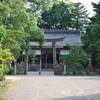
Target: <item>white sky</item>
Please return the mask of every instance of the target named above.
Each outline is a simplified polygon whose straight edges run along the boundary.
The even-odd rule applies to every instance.
[[[69,1],[76,2],[80,2],[84,4],[84,5],[87,9],[90,14],[89,16],[92,16],[94,14],[93,9],[91,2],[98,3],[100,0],[71,0]]]

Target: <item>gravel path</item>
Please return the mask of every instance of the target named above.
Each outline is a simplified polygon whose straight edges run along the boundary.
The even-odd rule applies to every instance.
[[[12,79],[12,82],[10,88],[5,94],[5,100],[100,100],[100,77],[94,77],[82,76],[84,77],[78,76],[54,76],[52,72],[43,72],[41,76],[39,76],[37,72],[33,72],[35,73],[28,73],[28,75],[24,76],[7,76],[8,79]]]

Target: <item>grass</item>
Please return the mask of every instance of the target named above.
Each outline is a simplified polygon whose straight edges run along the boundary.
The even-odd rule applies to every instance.
[[[9,80],[4,80],[6,81],[0,81],[0,100],[4,100],[3,97],[4,92],[8,89],[8,86],[10,82]]]

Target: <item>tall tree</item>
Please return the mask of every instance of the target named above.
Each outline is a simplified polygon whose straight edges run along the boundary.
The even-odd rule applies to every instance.
[[[87,28],[86,34],[84,34],[83,39],[84,42],[86,46],[86,50],[87,52],[92,54],[93,58],[94,66],[96,66],[96,64],[98,68],[99,67],[100,69],[99,64],[100,66],[99,60],[100,62],[100,3],[99,1],[96,5],[96,3],[92,3],[93,7],[94,7],[95,15],[94,16],[90,18],[91,22],[89,26]],[[98,65],[97,64],[98,62]]]
[[[72,22],[71,27],[77,30],[84,30],[85,27],[88,23],[88,15],[90,14],[88,14],[86,9],[84,5],[82,3],[78,2],[79,3],[74,3],[73,6],[72,13],[73,17],[72,18]]]
[[[88,14],[86,9],[83,4],[78,2],[79,3],[74,3],[69,1],[68,3],[68,0],[66,4],[66,2],[60,2],[58,3],[53,5],[49,11],[46,10],[45,12],[44,10],[41,16],[42,17],[41,20],[38,21],[40,22],[39,25],[41,27],[46,28],[50,28],[63,29],[67,29],[80,30],[84,30],[87,25],[88,21]]]
[[[36,40],[40,43],[42,43],[44,40],[44,33],[42,29],[38,28],[37,23],[37,19],[34,13],[30,12],[29,12],[28,8],[25,7],[26,2],[25,2],[22,0],[5,0],[1,3],[2,7],[0,7],[1,19],[1,25],[6,25],[7,35],[6,39],[3,42],[3,47],[4,49],[9,48],[13,53],[16,58],[17,59],[20,54],[21,51],[23,51],[23,49],[27,52],[26,53],[25,55],[27,59],[28,57],[28,52],[30,51],[31,47],[30,48],[29,43],[32,39],[32,41]],[[28,59],[26,60],[25,58],[25,63],[28,64]],[[23,48],[21,47],[25,46],[25,48]],[[5,20],[6,17],[6,22]],[[9,11],[8,9],[9,7]]]
[[[44,23],[40,24],[40,28],[41,27],[49,29],[68,29],[70,27],[71,23],[70,24],[71,20],[71,16],[70,9],[71,11],[70,7],[71,9],[71,4],[63,3],[65,2],[61,2],[58,4],[54,4],[50,10],[48,11],[44,11],[41,16],[42,16],[42,20],[43,22]]]
[[[4,23],[5,19],[3,19],[2,20],[1,22],[3,22],[0,24],[5,25],[6,25],[7,32],[7,36],[4,42],[4,48],[8,48],[11,49],[12,53],[13,51],[15,55],[16,54],[15,52],[17,49],[17,51],[21,50],[22,43],[23,44],[28,44],[30,40],[31,42],[32,38],[34,42],[34,39],[38,38],[39,39],[37,40],[42,42],[42,38],[44,41],[44,37],[43,30],[39,29],[37,25],[37,18],[36,18],[34,13],[28,12],[26,7],[24,6],[25,4],[26,3],[22,0],[6,0],[1,3],[2,7],[1,6],[1,11],[2,19],[5,15],[6,18],[7,16],[6,24]],[[9,13],[8,7],[10,10],[10,11]],[[16,44],[16,46],[13,45]],[[37,37],[40,36],[42,37]],[[11,47],[12,44],[12,49]],[[5,9],[6,7],[7,9]],[[39,36],[36,36],[37,35]]]
[[[36,12],[41,13],[42,11],[43,10],[48,10],[54,3],[58,3],[60,1],[58,0],[27,0],[25,1],[29,2],[29,6],[31,7],[30,11],[34,12],[38,13]]]

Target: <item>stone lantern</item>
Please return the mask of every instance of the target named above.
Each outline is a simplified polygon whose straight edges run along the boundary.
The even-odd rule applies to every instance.
[[[93,56],[89,55],[88,56],[88,60],[89,62],[85,70],[87,71],[85,72],[94,72],[95,70],[93,66],[92,65],[91,61],[92,61],[91,57]]]

